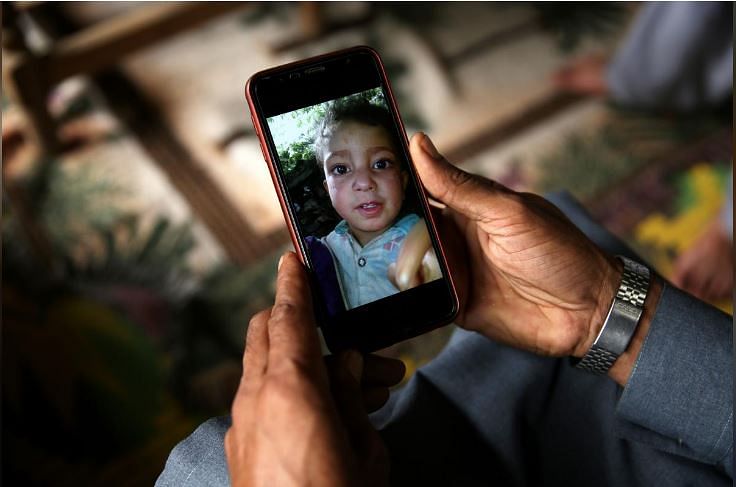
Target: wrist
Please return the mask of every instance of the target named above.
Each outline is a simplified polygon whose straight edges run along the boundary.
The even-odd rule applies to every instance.
[[[612,301],[605,319],[600,327],[591,326],[591,331],[599,330],[594,341],[581,360],[572,360],[578,368],[597,374],[608,374],[622,385],[626,382],[640,351],[661,292],[660,282],[647,267],[623,256],[618,256],[624,266],[616,294]],[[603,295],[607,292],[607,286],[611,282],[609,277],[603,287]],[[606,301],[600,301],[598,308]]]
[[[644,340],[648,334],[649,328],[663,290],[663,280],[654,273],[651,279],[647,298],[644,303],[644,310],[635,333],[629,345],[624,353],[620,356],[609,370],[608,375],[623,387],[626,384],[635,364],[641,350]]]
[[[623,264],[619,259],[606,255],[602,255],[600,268],[602,275],[596,296],[584,334],[579,341],[572,354],[573,357],[580,358],[584,356],[591,347],[600,333],[616,294],[623,275]]]

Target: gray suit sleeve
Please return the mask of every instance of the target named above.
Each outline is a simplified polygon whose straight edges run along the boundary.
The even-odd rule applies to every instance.
[[[616,428],[620,436],[650,445],[661,450],[717,466],[732,476],[733,434],[733,406],[732,317],[671,286],[666,285],[637,362],[617,406]]]
[[[732,317],[676,288],[665,285],[646,338],[634,369],[617,405],[614,421],[614,427],[619,437],[652,447],[664,452],[714,466],[733,477],[733,334]],[[641,261],[626,245],[595,222],[583,207],[567,192],[548,194],[548,199],[555,204],[595,243],[610,253],[623,255]]]
[[[223,440],[226,432],[231,423],[229,416],[208,420],[197,428],[192,434],[177,445],[170,454],[163,471],[160,475],[155,485],[159,487],[215,486],[226,486],[230,485]]]

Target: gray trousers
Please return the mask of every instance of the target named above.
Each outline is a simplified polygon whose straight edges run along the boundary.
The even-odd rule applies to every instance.
[[[733,4],[724,2],[647,2],[642,8],[608,67],[606,77],[612,99],[623,105],[640,108],[688,111],[713,107],[732,98],[733,80]]]

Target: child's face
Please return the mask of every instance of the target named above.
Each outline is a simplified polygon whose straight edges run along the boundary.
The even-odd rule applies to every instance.
[[[329,193],[333,206],[341,217],[347,222],[352,233],[363,246],[389,228],[394,222],[402,206],[408,175],[401,171],[397,151],[384,127],[367,125],[352,121],[339,122],[328,142],[324,155],[325,186]]]

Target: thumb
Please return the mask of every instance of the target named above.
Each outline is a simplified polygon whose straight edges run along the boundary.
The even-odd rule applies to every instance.
[[[481,217],[491,208],[496,212],[510,209],[509,204],[515,192],[496,182],[466,172],[453,165],[439,153],[427,135],[420,132],[412,137],[410,145],[411,156],[423,184],[433,197],[451,208],[473,219],[477,219]]]

